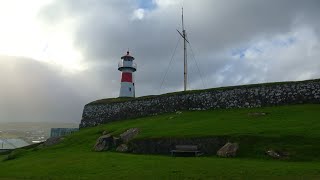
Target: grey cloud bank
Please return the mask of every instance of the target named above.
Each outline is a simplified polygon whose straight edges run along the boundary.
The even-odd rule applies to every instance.
[[[0,57],[1,67],[1,82],[4,82],[0,96],[2,100],[1,105],[0,121],[73,121],[80,122],[83,105],[95,99],[111,97],[118,97],[120,74],[117,70],[117,63],[128,47],[135,58],[138,68],[136,75],[136,91],[139,96],[182,90],[183,81],[182,54],[182,45],[181,41],[164,83],[163,88],[159,90],[161,81],[169,63],[174,48],[179,37],[176,31],[180,26],[181,2],[165,5],[164,1],[155,1],[156,5],[150,9],[145,9],[142,19],[133,18],[134,11],[141,8],[141,2],[133,0],[112,0],[108,1],[98,0],[56,0],[41,10],[38,15],[39,20],[49,27],[65,23],[66,19],[72,20],[72,30],[74,46],[84,55],[86,61],[89,65],[87,70],[71,74],[63,74],[59,68],[45,63],[18,57]],[[311,79],[320,77],[320,39],[320,24],[317,20],[320,16],[320,2],[316,0],[272,0],[268,1],[256,0],[235,0],[231,1],[209,0],[202,0],[196,1],[184,0],[186,26],[189,38],[205,82],[206,88],[221,86],[276,81]],[[190,54],[189,59],[189,83],[191,89],[203,88],[202,83],[193,59]],[[285,45],[275,43],[292,38],[294,41]],[[17,109],[20,113],[15,113]]]

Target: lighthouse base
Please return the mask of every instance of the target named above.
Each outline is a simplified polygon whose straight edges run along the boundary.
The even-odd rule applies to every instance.
[[[121,82],[120,94],[119,97],[135,97],[135,90],[134,83],[128,82]]]

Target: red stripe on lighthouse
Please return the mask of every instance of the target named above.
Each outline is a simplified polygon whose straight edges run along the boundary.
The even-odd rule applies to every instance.
[[[121,82],[132,82],[132,73],[127,72],[123,72],[122,75]]]

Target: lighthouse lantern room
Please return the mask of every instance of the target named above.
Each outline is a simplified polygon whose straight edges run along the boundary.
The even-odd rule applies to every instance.
[[[137,64],[132,61],[135,59],[134,57],[130,55],[129,51],[127,51],[127,54],[121,57],[121,60],[118,65],[118,70],[121,71],[121,84],[120,93],[119,97],[135,97],[135,89],[133,76],[133,72],[135,72],[137,68]]]

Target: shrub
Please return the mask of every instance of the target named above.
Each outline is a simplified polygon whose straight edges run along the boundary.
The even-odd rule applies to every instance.
[[[23,155],[28,151],[25,149],[17,149],[11,152],[11,153],[6,156],[5,157],[3,160],[4,161],[12,160],[22,156]]]

